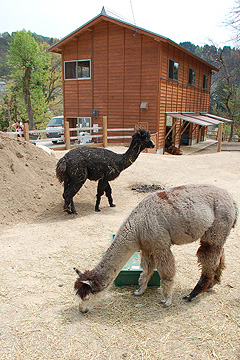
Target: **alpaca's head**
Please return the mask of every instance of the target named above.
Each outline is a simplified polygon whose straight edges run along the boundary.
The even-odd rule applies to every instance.
[[[76,299],[79,304],[79,310],[83,313],[85,313],[92,309],[97,301],[102,297],[104,291],[102,291],[99,283],[96,278],[91,272],[92,271],[85,271],[85,273],[81,273],[78,269],[74,268],[75,272],[76,271],[79,276],[74,285],[75,295],[76,293]]]
[[[139,144],[142,152],[145,148],[154,148],[155,146],[156,145],[152,142],[150,132],[140,127],[132,136],[133,141]]]

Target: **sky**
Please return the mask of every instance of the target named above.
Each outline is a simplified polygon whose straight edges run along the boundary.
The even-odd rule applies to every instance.
[[[10,33],[24,29],[41,35],[60,39],[66,36],[95,17],[100,14],[103,6],[113,11],[138,26],[168,38],[177,43],[187,41],[189,41],[196,45],[213,44],[220,47],[227,45],[235,45],[229,41],[233,34],[228,30],[224,24],[227,16],[234,7],[235,0],[203,0],[199,1],[189,0],[114,0],[72,0],[68,1],[64,0],[2,0],[0,7],[0,33],[6,32]]]

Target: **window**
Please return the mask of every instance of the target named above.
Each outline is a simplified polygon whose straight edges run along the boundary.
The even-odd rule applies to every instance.
[[[90,78],[90,60],[86,60],[88,61],[78,61],[77,64],[78,74],[78,78]]]
[[[179,64],[176,62],[170,59],[169,60],[169,79],[170,79],[178,81],[178,74]]]
[[[188,83],[191,85],[195,86],[196,75],[196,71],[194,69],[190,68],[189,69],[189,78]]]
[[[65,62],[65,79],[76,79],[76,62]]]
[[[208,87],[208,76],[204,74],[203,75],[203,89],[206,89],[207,91]]]
[[[91,118],[89,117],[81,117],[77,118],[77,127],[81,128],[79,129],[87,127],[91,127]],[[92,131],[88,130],[85,130],[85,131],[90,133]]]
[[[84,130],[87,128],[91,127],[91,118],[89,117],[78,117],[76,126],[78,130],[77,131],[77,138],[80,144],[85,144],[90,143],[92,142],[91,131],[92,130]]]
[[[173,117],[168,115],[166,115],[166,127],[172,127],[173,123]]]
[[[81,60],[77,61],[69,61],[65,62],[65,79],[90,79],[91,77],[90,64],[90,60]]]

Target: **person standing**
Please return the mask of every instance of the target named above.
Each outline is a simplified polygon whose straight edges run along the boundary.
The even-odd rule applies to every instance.
[[[24,137],[24,134],[20,133],[22,131],[24,130],[24,127],[21,121],[20,120],[16,120],[16,121],[12,126],[17,130],[15,131],[19,132],[19,134],[16,136],[20,137]]]

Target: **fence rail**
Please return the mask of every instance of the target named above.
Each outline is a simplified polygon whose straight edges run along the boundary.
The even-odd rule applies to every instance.
[[[108,133],[115,132],[127,132],[134,131],[136,128],[127,128],[107,129],[107,118],[105,115],[103,118],[103,126],[95,127],[86,127],[78,128],[80,127],[72,128],[69,127],[69,122],[65,122],[65,127],[60,129],[60,131],[64,132],[64,143],[63,147],[58,147],[58,149],[69,149],[80,145],[84,145],[93,144],[92,139],[97,139],[97,143],[96,145],[100,145],[106,147],[108,143],[108,140],[117,139],[131,139],[132,136],[124,135],[116,135],[108,136]],[[25,141],[32,141],[36,140],[40,143],[46,141],[46,137],[45,136],[41,137],[43,135],[49,132],[49,130],[29,130],[28,123],[24,123],[24,131],[15,132],[7,132],[8,134],[15,135],[24,135]],[[55,137],[47,138],[50,141],[56,141],[59,139]],[[72,132],[76,132],[78,135],[71,135]],[[71,141],[75,141],[75,143],[71,145]],[[99,139],[101,139],[102,143],[98,142]],[[79,134],[83,132],[85,134]],[[36,138],[33,138],[35,134]],[[100,131],[100,134],[97,132]],[[89,132],[92,131],[92,133]]]

